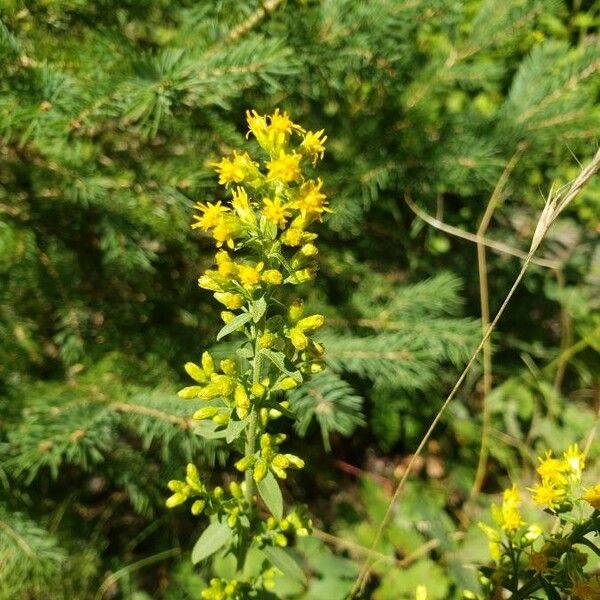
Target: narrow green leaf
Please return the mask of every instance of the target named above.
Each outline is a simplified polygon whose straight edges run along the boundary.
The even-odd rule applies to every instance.
[[[287,550],[277,547],[265,547],[262,551],[275,567],[282,571],[283,574],[287,576],[303,583],[307,583],[306,575],[298,563]]]
[[[194,433],[206,439],[212,440],[215,439],[221,439],[226,437],[226,429],[222,429],[216,430],[221,426],[211,421],[202,421],[197,424],[194,428]]]
[[[237,316],[228,323],[218,332],[217,337],[217,342],[221,339],[239,328],[249,321],[252,317],[249,312],[244,312]]]
[[[262,349],[261,353],[265,356],[282,372],[291,377],[300,384],[302,381],[302,377],[300,371],[296,370],[295,371],[291,371],[286,367],[285,362],[286,358],[284,353],[267,349]]]
[[[264,296],[252,303],[251,308],[252,318],[256,324],[262,318],[266,311],[267,305]]]
[[[229,541],[232,535],[231,529],[224,523],[216,521],[208,526],[203,532],[197,541],[192,551],[192,562],[196,564],[215,553]]]
[[[261,497],[270,511],[277,520],[281,520],[283,517],[283,500],[281,491],[277,481],[273,474],[269,471],[267,471],[267,475],[259,482],[257,484],[257,488]]]
[[[242,432],[246,427],[248,423],[248,417],[238,421],[231,419],[229,421],[226,430],[226,439],[227,443],[231,443],[240,436]]]

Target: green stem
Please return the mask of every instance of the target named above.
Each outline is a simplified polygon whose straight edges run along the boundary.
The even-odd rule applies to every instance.
[[[258,414],[256,407],[253,407],[249,416],[249,423],[246,430],[245,451],[244,456],[249,457],[254,456],[256,445]],[[260,383],[261,363],[259,340],[261,333],[261,329],[257,323],[255,330],[255,341],[253,364],[253,384]],[[247,503],[251,505],[254,491],[253,468],[248,468],[245,473],[245,498]]]

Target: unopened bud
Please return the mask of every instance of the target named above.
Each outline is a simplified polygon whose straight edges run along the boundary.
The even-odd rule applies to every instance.
[[[193,414],[192,418],[195,420],[211,419],[218,413],[219,409],[214,406],[207,406],[209,407],[204,407],[198,410]]]
[[[207,377],[205,373],[201,367],[192,362],[188,362],[183,366],[188,375],[198,383],[204,383],[207,381]]]
[[[225,413],[215,415],[212,419],[213,421],[214,422],[219,425],[225,425],[229,423],[230,418],[229,414]]]
[[[231,359],[225,359],[220,362],[220,367],[223,373],[231,376],[237,373],[237,366],[235,361]]]
[[[226,292],[218,292],[214,294],[216,300],[224,305],[231,310],[235,310],[241,308],[244,304],[244,299],[241,294]]]
[[[256,483],[260,482],[266,476],[267,472],[267,464],[263,459],[259,459],[254,467],[253,474],[253,478]]]
[[[290,306],[288,310],[288,314],[289,318],[292,322],[296,322],[302,316],[304,308],[304,302],[300,299],[296,299]]]
[[[285,391],[290,390],[298,386],[299,385],[297,381],[291,377],[286,377],[280,382],[279,386],[281,389]]]
[[[232,321],[235,317],[235,314],[229,311],[223,311],[219,314],[224,323],[227,324]]]
[[[299,329],[294,328],[290,330],[289,337],[292,344],[297,350],[302,350],[306,349],[309,343],[308,337]]]
[[[295,326],[302,331],[312,331],[317,329],[323,326],[325,320],[323,315],[316,314],[304,318],[299,321]]]
[[[199,397],[202,392],[204,388],[200,386],[188,386],[178,391],[177,396],[183,399],[191,399]]]
[[[191,509],[191,513],[195,516],[197,516],[201,514],[204,509],[205,505],[205,501],[203,500],[196,500],[192,505]]]
[[[210,376],[214,371],[214,362],[209,352],[205,351],[202,355],[201,360],[202,367],[206,376],[210,377]]]

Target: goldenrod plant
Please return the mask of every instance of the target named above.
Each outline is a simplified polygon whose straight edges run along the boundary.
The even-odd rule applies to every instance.
[[[559,457],[554,457],[549,450],[539,460],[537,469],[538,481],[528,491],[534,504],[552,518],[541,519],[537,522],[526,522],[522,509],[523,498],[517,486],[513,485],[504,491],[501,506],[492,505],[492,514],[495,526],[480,524],[488,539],[493,565],[480,568],[485,599],[508,598],[515,600],[544,597],[552,600],[562,598],[564,594],[575,600],[597,600],[600,596],[600,576],[591,563],[596,563],[600,552],[597,539],[600,534],[600,484],[586,486],[582,477],[585,466],[585,457],[577,445],[572,445]],[[594,560],[589,560],[590,553]]]
[[[324,131],[307,131],[290,120],[287,113],[276,110],[270,117],[248,111],[249,135],[253,135],[261,149],[257,157],[235,151],[214,165],[229,201],[198,203],[193,227],[211,235],[216,245],[215,266],[200,277],[198,286],[213,293],[214,299],[225,307],[221,315],[224,325],[217,335],[217,341],[235,333],[240,341],[232,355],[217,363],[208,351],[204,351],[198,364],[189,361],[184,368],[195,384],[181,389],[178,395],[194,405],[193,419],[200,421],[200,433],[209,438],[224,438],[239,455],[234,466],[243,476],[243,481],[231,481],[227,490],[219,486],[211,489],[194,464],[188,464],[184,481],[172,480],[168,485],[173,494],[165,502],[171,508],[191,500],[190,511],[209,522],[192,551],[192,561],[197,564],[225,547],[236,557],[240,574],[251,546],[260,550],[265,558],[261,569],[255,575],[230,581],[213,578],[201,597],[209,600],[258,597],[271,587],[275,567],[289,576],[303,579],[302,570],[285,549],[298,536],[308,536],[312,524],[302,508],[285,511],[278,479],[286,479],[288,469],[302,469],[305,461],[281,448],[287,437],[276,429],[277,420],[282,417],[294,418],[284,393],[303,384],[310,376],[323,370],[323,347],[310,336],[325,323],[322,314],[305,314],[303,301],[293,293],[295,286],[313,281],[317,270],[316,234],[309,229],[329,211],[321,180],[312,177],[313,166],[324,155]]]

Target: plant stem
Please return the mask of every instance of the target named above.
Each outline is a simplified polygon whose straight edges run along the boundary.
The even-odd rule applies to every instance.
[[[257,429],[258,413],[255,407],[253,407],[249,416],[249,423],[246,430],[245,451],[244,456],[249,457],[253,456],[255,452]],[[261,328],[257,325],[255,329],[253,368],[253,384],[260,383],[261,363],[259,340],[261,333]],[[254,491],[253,468],[245,470],[245,497],[247,504],[251,504]]]

